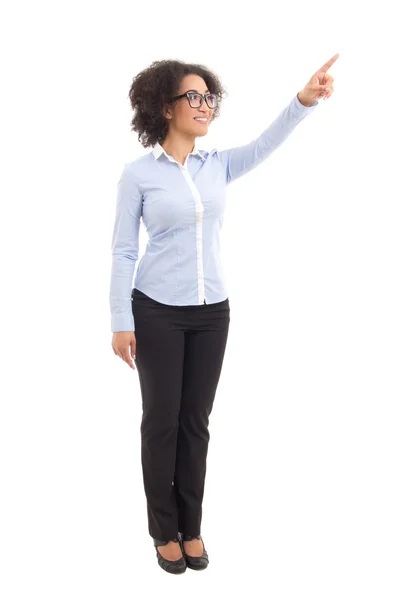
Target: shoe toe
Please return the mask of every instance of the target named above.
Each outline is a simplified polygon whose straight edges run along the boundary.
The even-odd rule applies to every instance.
[[[209,563],[208,557],[204,554],[202,556],[198,557],[192,557],[187,555],[185,556],[186,562],[188,567],[197,570],[201,570],[207,568],[207,567]]]
[[[164,570],[169,573],[178,574],[184,573],[187,567],[186,561],[183,556],[176,560],[172,561],[165,559],[160,553],[156,547],[158,563],[160,567]]]
[[[182,553],[188,567],[197,570],[201,570],[206,569],[209,563],[209,559],[208,554],[204,546],[204,542],[201,536],[199,536],[203,543],[203,554],[198,557],[188,555],[185,551],[183,543],[184,539],[182,535],[180,535],[180,541]]]

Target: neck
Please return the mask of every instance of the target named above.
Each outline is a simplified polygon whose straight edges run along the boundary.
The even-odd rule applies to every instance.
[[[161,144],[165,152],[181,164],[184,165],[188,155],[193,151],[195,144],[195,138],[192,136],[187,136],[174,132],[169,132],[164,140]]]

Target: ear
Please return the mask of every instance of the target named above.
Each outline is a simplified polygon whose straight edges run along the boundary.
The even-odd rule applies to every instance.
[[[168,105],[166,105],[163,110],[163,116],[167,119],[172,119],[172,111],[170,106]]]

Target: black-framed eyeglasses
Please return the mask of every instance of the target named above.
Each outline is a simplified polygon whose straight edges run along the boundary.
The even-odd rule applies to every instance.
[[[212,109],[216,108],[218,103],[218,99],[217,95],[211,93],[203,94],[189,90],[189,91],[183,94],[173,97],[172,100],[176,100],[185,97],[187,97],[189,104],[192,108],[198,108],[202,105],[204,100],[206,101],[208,107]]]

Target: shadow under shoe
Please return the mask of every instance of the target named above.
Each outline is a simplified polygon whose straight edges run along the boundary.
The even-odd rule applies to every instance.
[[[157,546],[167,545],[169,541],[159,540],[153,538],[153,543],[156,548],[156,552],[158,563],[162,569],[169,573],[176,574],[181,574],[186,571],[187,565],[185,560],[184,555],[178,559],[174,561],[167,560],[162,556],[158,550]],[[176,542],[180,542],[178,535],[172,541]]]
[[[205,548],[203,539],[201,535],[197,536],[192,536],[183,534],[179,532],[177,537],[179,538],[183,556],[185,560],[188,567],[195,570],[201,570],[206,569],[209,563],[209,559],[208,554]],[[184,547],[183,542],[192,540],[194,539],[198,539],[202,541],[203,545],[203,554],[198,557],[191,556],[186,553]]]

